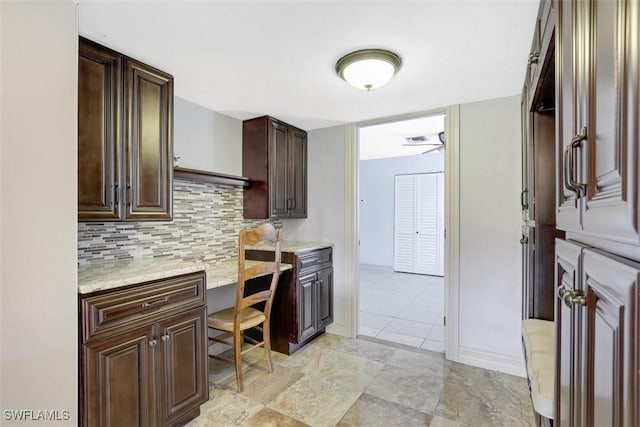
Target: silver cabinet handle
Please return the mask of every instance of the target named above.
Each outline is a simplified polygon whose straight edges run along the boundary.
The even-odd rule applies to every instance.
[[[587,298],[582,293],[578,291],[574,291],[574,292],[566,295],[564,299],[565,304],[569,307],[573,305],[584,306],[587,304]]]
[[[523,244],[523,245],[528,243],[528,237],[529,236],[523,235],[520,240],[520,243]]]
[[[169,297],[168,296],[154,301],[148,302],[144,302],[142,305],[143,308],[147,308],[152,306],[168,302],[169,301]]]
[[[587,128],[583,127],[580,133],[576,135],[572,138],[568,147],[570,153],[569,158],[569,163],[568,178],[569,184],[572,188],[578,198],[584,196],[586,193],[586,185],[574,179],[576,173],[575,169],[576,163],[574,160],[574,150],[581,148],[582,142],[587,139]]]
[[[157,340],[153,339],[154,340],[149,341],[149,345],[152,347],[156,346],[157,344]]]
[[[163,342],[169,341],[168,340],[169,338],[169,334],[168,333],[164,335],[161,338]]]

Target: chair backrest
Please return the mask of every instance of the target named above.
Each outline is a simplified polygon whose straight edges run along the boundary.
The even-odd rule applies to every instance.
[[[280,275],[281,253],[281,229],[275,229],[269,222],[261,225],[254,230],[242,230],[239,232],[238,257],[238,281],[235,306],[236,314],[245,307],[251,306],[264,301],[266,302],[264,312],[268,316],[270,312],[273,299]],[[274,260],[271,262],[263,261],[250,267],[246,268],[245,251],[245,245],[256,245],[263,242],[270,242],[274,243]],[[252,294],[244,297],[245,281],[258,276],[262,276],[272,274],[272,277],[269,289]]]

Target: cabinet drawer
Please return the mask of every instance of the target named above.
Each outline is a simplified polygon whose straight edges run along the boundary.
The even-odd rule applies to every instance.
[[[298,274],[305,274],[310,272],[317,271],[328,266],[331,266],[332,260],[332,248],[328,248],[324,249],[318,250],[312,252],[303,254],[297,257],[297,266]]]
[[[204,272],[200,272],[149,283],[124,290],[119,290],[96,296],[90,296],[81,300],[83,341],[105,336],[121,327],[127,327],[126,323],[142,320],[177,309],[183,310],[204,305],[206,296],[206,284]]]

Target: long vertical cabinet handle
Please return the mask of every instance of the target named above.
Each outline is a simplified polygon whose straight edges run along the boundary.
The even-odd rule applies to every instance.
[[[577,194],[577,189],[572,186],[569,176],[572,172],[573,158],[572,160],[573,155],[573,151],[570,144],[564,149],[563,168],[563,179],[564,185],[566,189],[573,192]]]
[[[569,184],[574,190],[578,199],[586,194],[586,185],[578,181],[574,178],[576,175],[575,167],[577,162],[574,161],[574,153],[576,149],[581,148],[582,142],[587,139],[587,128],[583,127],[580,133],[576,135],[572,138],[568,147],[570,152],[569,159],[569,167],[568,176]]]

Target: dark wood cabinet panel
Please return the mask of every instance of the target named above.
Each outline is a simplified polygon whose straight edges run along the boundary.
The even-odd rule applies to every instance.
[[[565,303],[564,297],[573,291],[582,292],[581,271],[581,257],[582,247],[564,240],[556,240],[556,289],[557,297],[555,301],[556,351],[556,386],[555,390],[556,404],[554,421],[556,426],[580,426],[582,410],[582,388],[583,378],[582,374],[583,360],[583,314],[580,308]]]
[[[120,216],[120,209],[118,197],[120,174],[119,160],[121,143],[122,63],[122,56],[81,37],[79,46],[78,103],[78,220],[117,220]]]
[[[289,166],[287,162],[288,158],[288,141],[289,127],[278,122],[270,121],[269,125],[271,126],[270,132],[269,163],[269,168],[270,174],[269,179],[270,217],[286,217],[288,214],[289,203],[288,192],[288,172]]]
[[[302,341],[313,335],[316,331],[317,323],[316,280],[316,274],[312,273],[298,278],[299,300],[298,306],[299,312],[299,327],[298,340]]]
[[[127,58],[125,62],[125,86],[126,100],[125,105],[127,153],[127,199],[126,220],[171,220],[172,185],[172,127],[173,105],[173,80],[171,76],[137,61]]]
[[[147,326],[126,332],[117,336],[83,346],[83,364],[85,368],[85,382],[83,387],[85,407],[82,424],[91,427],[124,427],[151,426],[155,425],[155,417],[150,405],[154,391],[153,373],[152,369],[154,357],[153,342],[153,327]]]
[[[298,129],[292,128],[290,132],[288,159],[289,164],[288,169],[288,193],[290,198],[289,211],[290,218],[306,218],[307,214],[307,139],[307,133]]]
[[[199,414],[199,406],[208,399],[208,373],[205,283],[204,271],[119,289],[80,296],[80,395],[80,417],[82,426],[172,426],[184,424]]]
[[[120,54],[86,39],[80,38],[79,63],[78,121],[78,217],[80,221],[133,221],[170,220],[172,216],[173,77],[168,74]]]
[[[581,278],[584,288],[585,300],[581,303],[586,312],[585,333],[586,337],[585,354],[583,426],[637,426],[639,422],[637,392],[639,378],[637,353],[638,337],[637,331],[638,319],[638,305],[640,274],[640,264],[612,256],[608,256],[589,249],[583,249],[583,273]]]
[[[159,425],[170,425],[191,412],[197,407],[208,399],[208,379],[206,306],[159,322],[158,327],[159,337],[158,372],[160,373],[158,387],[159,399]]]
[[[243,208],[244,218],[256,219],[277,218],[306,218],[307,214],[307,132],[270,117],[265,116],[243,121],[243,175],[251,179],[251,186],[243,190]]]
[[[318,301],[317,305],[318,309],[318,328],[324,328],[333,321],[333,268],[327,268],[317,272],[318,297]]]
[[[638,408],[637,391],[638,383],[637,330],[640,264],[577,244],[559,240],[556,245],[557,275],[556,323],[557,341],[556,353],[557,363],[556,391],[557,399],[555,425],[576,427],[581,426],[595,427],[604,426],[636,426],[638,422]]]

